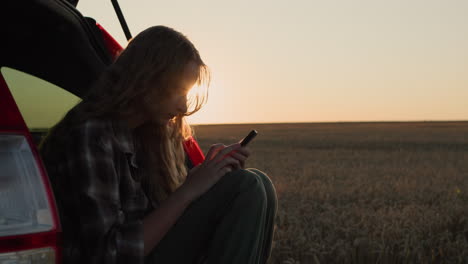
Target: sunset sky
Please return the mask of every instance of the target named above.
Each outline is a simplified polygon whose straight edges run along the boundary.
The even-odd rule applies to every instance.
[[[119,0],[120,5],[133,35],[152,25],[166,25],[184,33],[196,46],[211,69],[213,78],[207,105],[190,119],[192,123],[242,123],[287,122],[361,121],[461,120],[468,120],[468,0],[335,0],[319,1],[311,0],[279,1],[240,0],[232,1],[209,0],[189,1]],[[126,41],[110,0],[80,0],[78,8],[84,15],[96,18],[124,47]]]

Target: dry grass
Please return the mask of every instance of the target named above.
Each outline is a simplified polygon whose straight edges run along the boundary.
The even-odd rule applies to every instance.
[[[252,155],[247,165],[266,171],[274,182],[279,200],[279,209],[276,221],[277,226],[271,263],[468,263],[468,122],[422,122],[418,123],[343,123],[199,126],[195,128],[200,145],[205,152],[211,144],[220,142],[229,144],[237,141],[244,136],[253,128],[259,130],[259,135],[251,144]]]

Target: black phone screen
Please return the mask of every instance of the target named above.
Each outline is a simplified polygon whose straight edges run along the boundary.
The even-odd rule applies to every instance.
[[[257,136],[258,132],[256,130],[252,130],[241,142],[241,146],[245,146],[253,139]]]

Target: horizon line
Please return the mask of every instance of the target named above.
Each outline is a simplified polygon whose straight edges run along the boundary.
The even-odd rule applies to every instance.
[[[191,123],[189,124],[195,126],[200,125],[234,125],[263,124],[267,125],[268,124],[322,124],[327,123],[325,124],[340,123],[427,123],[431,122],[435,123],[452,122],[468,122],[468,118],[467,120],[386,120],[380,121],[376,120],[356,121],[307,121],[287,122],[289,121],[281,122],[242,122],[236,123],[238,122],[228,123]]]
[[[288,124],[331,124],[354,123],[432,123],[437,123],[464,122],[468,122],[468,118],[467,120],[395,120],[373,121],[374,120],[368,121],[308,121],[286,122],[256,122],[234,123],[189,123],[189,125],[193,126],[216,125],[250,125],[254,124],[263,125]],[[27,129],[31,131],[41,131],[46,130],[49,128],[39,127],[32,127]]]

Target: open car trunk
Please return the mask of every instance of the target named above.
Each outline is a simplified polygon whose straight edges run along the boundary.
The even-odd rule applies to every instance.
[[[111,53],[106,47],[103,36],[94,19],[85,17],[75,8],[77,1],[71,1],[73,4],[63,0],[16,0],[12,1],[2,1],[0,5],[1,29],[0,33],[2,37],[0,53],[0,66],[5,66],[19,70],[38,77],[56,85],[80,97],[88,90],[90,85],[112,61]]]

